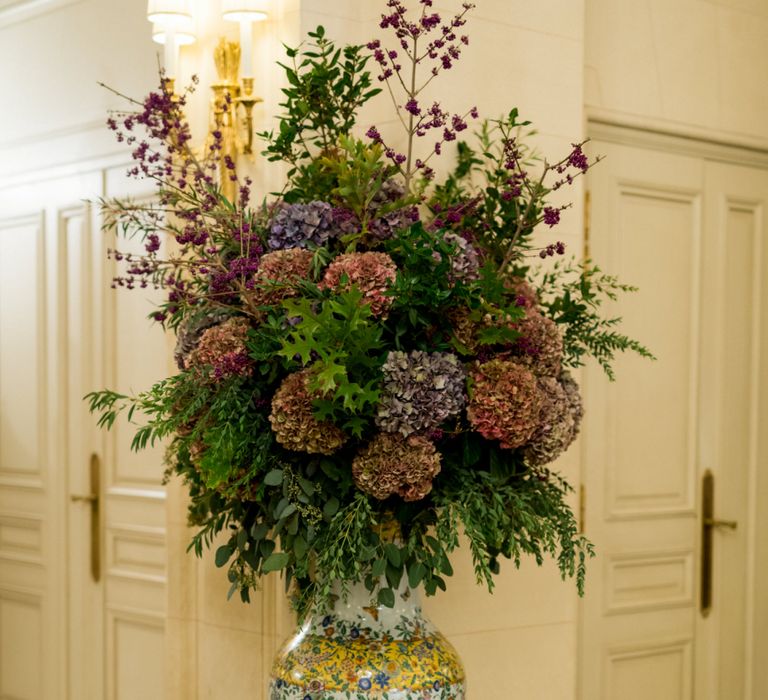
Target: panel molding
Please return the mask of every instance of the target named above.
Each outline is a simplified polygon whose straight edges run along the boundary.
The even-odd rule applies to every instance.
[[[686,440],[686,463],[684,467],[684,481],[681,491],[643,494],[620,494],[617,484],[618,476],[615,469],[607,469],[605,508],[604,518],[608,521],[655,519],[661,517],[696,517],[696,427],[698,423],[698,389],[700,321],[700,300],[703,207],[701,190],[655,185],[623,178],[616,181],[616,198],[630,197],[690,206],[691,220],[690,241],[692,249],[690,261],[691,277],[689,293],[691,302],[688,331],[689,335],[688,360],[688,420]],[[606,428],[608,460],[610,464],[617,464],[616,454],[621,447],[616,444],[616,413],[608,413]]]
[[[45,488],[45,475],[47,464],[46,440],[49,393],[47,367],[47,357],[48,339],[46,322],[47,310],[46,286],[45,221],[45,210],[39,210],[27,214],[0,219],[0,232],[12,229],[28,227],[34,232],[35,246],[35,292],[37,296],[35,309],[36,339],[36,368],[37,372],[36,413],[38,431],[37,436],[37,464],[34,470],[16,469],[12,466],[0,464],[0,478],[14,486],[24,488],[41,489]]]
[[[113,577],[150,583],[165,584],[167,580],[165,551],[166,543],[165,529],[151,527],[131,525],[120,525],[107,528],[107,550],[108,574]],[[160,565],[148,558],[144,559],[129,552],[121,552],[121,545],[144,547],[159,550],[162,555]]]
[[[681,656],[680,675],[680,683],[681,693],[678,700],[691,700],[693,661],[692,649],[693,641],[690,637],[674,639],[662,639],[651,641],[612,646],[606,649],[604,659],[604,673],[605,691],[604,698],[617,698],[621,696],[615,690],[614,678],[615,664],[630,661],[638,661],[655,657],[677,655]]]
[[[701,158],[719,162],[750,166],[768,169],[768,139],[699,128],[688,124],[680,124],[587,106],[588,133],[591,138],[608,142]]]
[[[695,552],[690,548],[668,550],[653,550],[614,554],[607,554],[605,560],[605,614],[612,615],[641,611],[647,612],[694,605],[695,579]],[[624,587],[624,592],[657,590],[657,595],[642,599],[638,598],[634,600],[629,595],[626,601],[618,601],[617,597],[621,594],[622,589],[617,587],[617,579],[622,570],[626,572],[633,570],[637,573],[657,567],[678,567],[681,577],[677,581],[670,577],[666,580],[660,580],[654,585],[649,585],[647,581],[639,581],[636,586]],[[664,594],[664,591],[676,586],[678,591]]]
[[[9,513],[8,511],[0,513],[0,558],[13,561],[43,565],[43,519],[41,515],[31,514]],[[9,538],[7,530],[30,534],[37,540],[29,545],[22,540],[15,541]]]
[[[163,639],[164,646],[166,631],[165,616],[161,613],[155,613],[126,606],[107,604],[106,609],[106,623],[107,635],[106,639],[107,693],[108,700],[119,700],[118,693],[119,645],[118,634],[120,625],[127,625],[153,632],[160,635]]]

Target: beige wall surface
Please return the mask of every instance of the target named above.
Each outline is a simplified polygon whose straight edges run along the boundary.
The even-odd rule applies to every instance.
[[[704,137],[734,140],[764,146],[768,140],[768,36],[768,4],[763,0],[586,0],[585,59],[585,99],[589,114],[600,118],[676,130]]]

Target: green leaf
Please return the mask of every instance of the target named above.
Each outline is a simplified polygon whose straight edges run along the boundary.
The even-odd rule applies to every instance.
[[[421,562],[417,562],[408,567],[408,576],[409,586],[413,589],[417,588],[426,575],[426,567]]]
[[[382,605],[389,608],[393,608],[395,604],[395,595],[394,591],[390,588],[381,588],[378,593],[378,602]]]
[[[281,552],[271,554],[264,562],[262,565],[262,572],[267,573],[283,569],[288,563],[291,556],[287,553]]]
[[[335,497],[331,497],[325,504],[323,508],[323,512],[326,518],[330,519],[338,512],[340,504],[339,500]]]
[[[388,560],[393,567],[400,567],[402,563],[400,549],[396,545],[392,543],[388,543],[385,547],[385,552]]]
[[[226,565],[231,557],[234,551],[234,549],[231,544],[221,545],[216,551],[215,556],[215,563],[218,568],[220,568]]]
[[[274,469],[267,474],[264,479],[264,484],[268,486],[278,486],[282,484],[283,478],[283,470],[279,469]]]
[[[373,577],[377,579],[384,575],[386,569],[387,563],[387,559],[383,558],[375,560],[371,568],[371,573]]]

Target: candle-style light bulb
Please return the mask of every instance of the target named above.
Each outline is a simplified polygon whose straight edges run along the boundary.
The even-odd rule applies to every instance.
[[[147,19],[153,23],[153,38],[156,42],[164,44],[164,69],[166,78],[172,86],[178,70],[179,45],[194,42],[193,20],[192,15],[191,0],[147,0]]]
[[[249,20],[240,20],[240,46],[241,50],[240,57],[240,74],[242,78],[249,78],[253,77],[253,64],[252,60],[253,46],[253,23]]]
[[[166,78],[172,79],[176,79],[177,70],[179,47],[175,29],[170,28],[166,30],[164,48],[164,66]]]
[[[253,22],[262,21],[268,18],[268,12],[269,0],[222,0],[222,15],[224,20],[240,22],[240,45],[241,49],[240,68],[240,74],[242,78],[253,78]]]

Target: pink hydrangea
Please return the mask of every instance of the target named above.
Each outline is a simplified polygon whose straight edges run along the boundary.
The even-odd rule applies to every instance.
[[[341,254],[328,267],[320,286],[338,291],[346,291],[354,286],[362,292],[365,301],[370,304],[373,315],[378,316],[385,316],[394,299],[386,293],[396,278],[397,268],[391,257],[385,253],[375,252]]]
[[[525,318],[513,326],[520,332],[521,336],[515,345],[513,353],[516,362],[527,367],[539,376],[558,377],[561,371],[563,354],[563,341],[562,336],[556,323],[532,308],[527,308]]]
[[[273,397],[271,413],[269,419],[277,440],[285,448],[293,451],[329,455],[334,453],[346,442],[347,438],[343,431],[332,423],[327,421],[320,421],[314,416],[313,401],[319,396],[310,392],[308,386],[310,373],[308,369],[287,376]]]
[[[185,369],[195,369],[204,377],[210,380],[217,381],[233,376],[249,376],[252,372],[252,363],[249,357],[246,342],[249,328],[249,324],[246,319],[239,317],[230,319],[220,324],[207,329],[202,334],[196,348],[185,360]]]
[[[542,400],[534,375],[527,369],[513,362],[500,359],[495,359],[483,364],[476,364],[470,374],[471,379],[470,398],[467,414],[470,423],[475,430],[488,439],[500,441],[502,448],[514,449],[526,444],[530,440],[538,426]]]
[[[310,278],[312,267],[313,255],[311,251],[299,248],[290,248],[285,250],[274,251],[265,255],[261,258],[259,269],[255,277],[255,288],[252,293],[254,302],[258,305],[276,304],[284,299],[298,295],[297,283]]]

